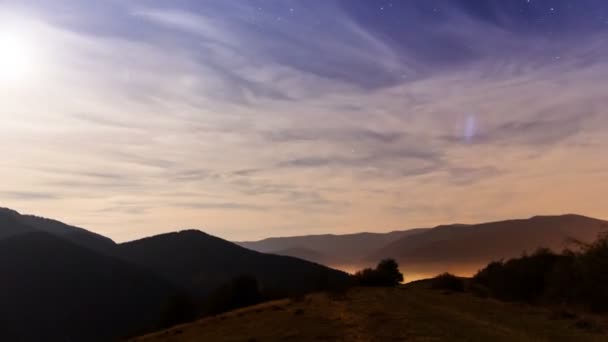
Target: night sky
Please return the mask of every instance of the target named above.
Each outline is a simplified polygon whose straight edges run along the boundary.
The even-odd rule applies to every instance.
[[[182,228],[198,228],[227,239],[242,240],[274,236],[392,230],[458,222],[467,223],[544,214],[578,213],[608,219],[608,0],[460,0],[380,1],[349,0],[251,1],[83,1],[79,0],[33,1],[2,0],[0,10],[0,206],[60,219],[122,241]]]

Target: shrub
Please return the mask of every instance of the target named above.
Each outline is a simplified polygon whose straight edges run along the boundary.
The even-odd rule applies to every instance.
[[[175,294],[168,299],[162,310],[159,328],[166,328],[191,321],[195,319],[197,315],[196,304],[192,297],[185,293],[181,292]]]
[[[511,259],[506,262],[494,262],[490,264],[475,275],[474,280],[490,289],[493,295],[500,299],[511,301],[519,301],[532,302],[540,299],[547,288],[549,278],[555,266],[559,261],[561,256],[554,253],[546,249],[540,249],[530,256],[525,255],[520,258],[515,259]]]
[[[243,307],[254,305],[260,303],[263,299],[263,298],[259,290],[257,279],[255,277],[245,275],[234,278],[230,283],[221,287],[217,290],[209,297],[207,305],[207,313],[212,314],[217,314]]]
[[[554,253],[546,249],[540,249],[536,253],[505,261],[492,262],[474,276],[472,285],[486,287],[492,296],[505,300],[533,302],[556,305],[566,305],[584,308],[594,312],[608,312],[608,256],[608,234],[602,234],[596,241],[590,244],[579,243],[580,248],[576,251],[567,250],[559,254]]]
[[[378,264],[375,269],[367,268],[357,272],[354,277],[359,285],[364,286],[372,286],[393,287],[399,285],[404,279],[396,261],[392,259],[385,259]]]
[[[578,284],[578,293],[582,295],[586,303],[591,310],[597,312],[608,312],[608,234],[604,234],[597,240],[593,243],[583,247],[582,251],[578,256],[577,261],[574,265],[578,268],[577,273],[581,281]]]
[[[449,273],[444,273],[439,275],[432,279],[431,284],[431,288],[435,289],[452,291],[457,292],[465,292],[465,284],[463,279]]]

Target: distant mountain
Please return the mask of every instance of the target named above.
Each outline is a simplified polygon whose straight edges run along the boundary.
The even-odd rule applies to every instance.
[[[424,231],[424,229],[410,229],[412,230],[396,231],[385,233],[361,233],[338,235],[331,234],[268,238],[260,241],[238,242],[238,244],[244,247],[261,252],[289,255],[312,261],[319,262],[332,267],[340,267],[344,265],[354,264],[358,264],[363,257],[368,255],[392,242],[404,237],[417,234]]]
[[[164,234],[119,245],[119,255],[124,259],[147,268],[168,279],[178,286],[184,287],[199,295],[204,295],[235,277],[241,275],[251,275],[256,277],[263,288],[297,291],[311,291],[322,285],[321,283],[346,281],[348,276],[344,273],[310,262],[291,257],[259,253],[196,230],[188,230],[183,232]]]
[[[282,250],[271,252],[271,254],[281,255],[285,256],[289,256],[301,259],[310,261],[321,264],[330,264],[332,260],[325,255],[314,250],[307,248],[300,248],[294,247],[296,248],[290,248]]]
[[[0,208],[0,239],[14,235],[28,233],[34,231],[43,231],[63,238],[84,247],[107,254],[112,254],[116,245],[112,240],[106,237],[86,230],[82,228],[71,226],[58,221],[41,217],[30,215],[23,215],[16,211],[5,208]]]
[[[159,319],[162,306],[175,289],[169,282],[148,271],[115,258],[103,255],[46,232],[31,232],[17,235],[0,240],[0,325],[2,340],[9,341],[109,341],[124,336],[148,330],[155,327]]]
[[[568,241],[572,239],[588,242],[595,240],[600,232],[608,231],[608,222],[578,215],[563,215],[561,216],[537,216],[527,219],[511,220],[469,225],[455,225],[441,226],[413,235],[403,237],[367,256],[366,260],[370,264],[383,258],[390,257],[397,259],[407,276],[409,271],[414,278],[428,277],[444,271],[449,271],[463,275],[470,275],[490,261],[515,257],[525,252],[532,252],[541,247],[545,247],[560,251],[568,246]]]
[[[319,235],[273,238],[250,242],[240,242],[239,245],[262,252],[293,256],[351,272],[374,265],[383,258],[393,258],[397,259],[406,275],[406,281],[430,277],[442,272],[448,271],[463,275],[471,275],[488,262],[497,259],[515,257],[526,251],[531,252],[540,247],[545,247],[560,250],[567,246],[568,240],[572,238],[587,242],[594,240],[601,231],[608,230],[608,222],[578,215],[563,215],[561,216],[537,216],[529,219],[511,220],[470,225],[464,224],[443,225],[430,229],[416,229],[386,233],[364,233],[341,235]]]

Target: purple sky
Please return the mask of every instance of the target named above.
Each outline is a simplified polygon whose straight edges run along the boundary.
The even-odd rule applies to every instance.
[[[470,222],[544,214],[574,212],[607,219],[608,148],[608,2],[600,0],[518,0],[332,1],[328,0],[272,1],[6,1],[0,2],[0,152],[4,158],[0,162],[0,206],[60,219],[107,235],[119,241],[182,228],[196,228],[233,240],[326,232],[381,231],[456,222]]]

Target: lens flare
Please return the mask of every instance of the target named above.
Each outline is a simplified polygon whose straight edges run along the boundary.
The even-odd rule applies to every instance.
[[[467,116],[467,117],[465,122],[463,135],[466,142],[471,142],[475,135],[476,131],[476,120],[474,116],[472,115]]]

